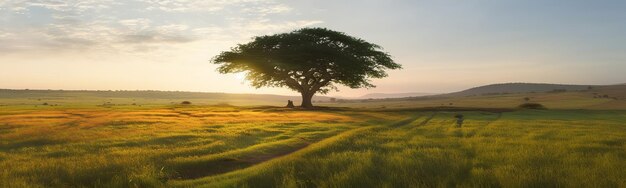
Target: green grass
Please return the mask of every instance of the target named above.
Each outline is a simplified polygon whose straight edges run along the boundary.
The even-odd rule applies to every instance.
[[[626,187],[626,129],[624,112],[554,111],[522,111],[501,114],[474,112],[465,113],[466,121],[462,128],[453,128],[453,113],[438,112],[431,120],[429,113],[420,113],[415,121],[397,126],[372,126],[365,129],[357,129],[353,132],[324,141],[318,146],[267,164],[224,175],[189,181],[175,181],[173,185],[186,186],[227,187],[267,187],[278,186],[291,187],[296,186],[319,187],[485,187]]]
[[[361,100],[338,103],[323,103],[326,105],[364,109],[414,108],[431,107],[461,107],[484,108],[514,108],[521,104],[527,102],[523,99],[528,97],[532,103],[539,103],[550,109],[586,109],[609,110],[626,110],[626,100],[622,99],[617,100],[610,98],[593,98],[592,92],[565,92],[561,93],[522,93],[478,96],[458,97],[437,97],[427,98],[429,97],[402,99]]]
[[[18,110],[4,109],[0,121],[0,187],[49,187],[80,186],[126,187],[130,186],[149,187],[166,186],[170,180],[192,178],[224,172],[213,168],[224,168],[228,170],[235,170],[266,161],[276,156],[285,155],[308,145],[356,127],[365,126],[358,123],[363,121],[352,117],[349,112],[336,113],[320,112],[265,112],[247,108],[204,106],[173,106],[164,108],[111,109],[107,108],[75,109]],[[366,113],[357,117],[369,117]]]
[[[20,98],[0,99],[4,106],[0,107],[0,187],[626,187],[626,110],[567,110],[565,102],[550,102],[546,97],[542,102],[552,110],[510,110],[505,112],[402,110],[395,111],[391,108],[419,107],[406,103],[399,107],[387,102],[388,108],[377,110],[375,106],[365,109],[332,109],[313,111],[292,110],[270,107],[249,107],[194,105],[176,105],[146,102],[144,106],[130,105],[100,106],[95,103],[73,98],[64,99],[67,104],[62,106],[36,106],[29,104],[14,104],[9,101],[32,100]],[[517,97],[500,96],[492,99],[496,107],[517,106]],[[460,102],[471,108],[488,99],[470,98]],[[455,128],[454,116],[461,112],[465,118],[462,128]],[[587,104],[581,100],[575,104]],[[553,108],[560,105],[565,109]]]

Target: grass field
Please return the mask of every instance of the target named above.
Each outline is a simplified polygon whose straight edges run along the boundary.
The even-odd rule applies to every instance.
[[[373,100],[361,100],[352,102],[328,104],[327,105],[356,108],[362,109],[365,108],[371,109],[392,108],[410,108],[433,107],[460,107],[483,108],[511,108],[517,105],[525,102],[523,98],[530,98],[529,102],[540,103],[550,109],[585,109],[608,110],[622,110],[626,109],[626,99],[617,100],[612,98],[593,98],[593,92],[565,92],[563,93],[528,93],[478,96],[458,97],[421,97],[405,99]]]
[[[0,112],[0,187],[456,187],[626,187],[626,110],[594,110],[559,108],[550,110],[462,111],[433,111],[417,109],[387,108],[341,108],[312,111],[290,110],[274,107],[238,107],[226,105],[176,105],[159,103],[141,106],[127,104],[106,106],[78,101],[62,101],[67,105],[49,106],[5,102],[18,100],[31,101],[36,99],[10,99],[3,101]],[[461,113],[466,117],[462,128],[455,128],[453,115]],[[456,99],[459,104],[478,104],[482,101],[464,101]],[[107,101],[104,97],[95,101]],[[562,104],[554,102],[553,107]]]

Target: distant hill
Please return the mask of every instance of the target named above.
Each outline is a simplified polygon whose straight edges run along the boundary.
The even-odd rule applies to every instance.
[[[358,97],[360,99],[371,99],[369,98],[375,99],[394,98],[416,97],[421,96],[434,95],[437,93],[426,93],[413,92],[409,93],[372,93],[368,94]]]
[[[606,95],[609,97],[615,97],[621,99],[625,99],[626,97],[626,84],[620,84],[618,85],[596,86],[591,88],[590,92],[594,93],[597,95],[602,95],[602,96]]]
[[[404,108],[408,109],[413,108],[424,108],[426,109],[435,107],[443,109],[450,108],[495,108],[512,109],[526,102],[538,103],[543,105],[550,109],[584,109],[607,110],[622,110],[626,109],[626,85],[574,85],[552,84],[514,83],[509,83],[505,84],[496,84],[477,87],[458,92],[446,94],[416,97],[396,98],[391,98],[367,100],[360,99],[356,100],[344,100],[334,105],[344,107],[382,109]]]
[[[451,93],[442,95],[443,96],[450,96],[454,97],[463,96],[490,95],[500,94],[519,93],[544,92],[555,92],[576,91],[580,91],[589,90],[589,88],[600,87],[592,85],[576,85],[554,84],[532,83],[504,83],[500,84],[494,84],[476,87],[458,92]]]

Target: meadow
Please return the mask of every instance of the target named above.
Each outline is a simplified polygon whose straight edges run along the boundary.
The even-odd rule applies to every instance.
[[[626,187],[626,111],[619,109],[571,109],[572,104],[587,104],[583,101],[576,103],[553,103],[550,110],[525,110],[512,108],[476,109],[469,108],[445,109],[399,108],[387,103],[385,108],[328,108],[317,110],[297,110],[268,106],[241,106],[201,104],[183,105],[139,99],[97,98],[82,101],[72,98],[40,99],[35,96],[29,97],[2,99],[0,114],[0,187]],[[465,120],[461,128],[456,128],[454,114],[464,114]],[[457,104],[477,104],[487,99],[473,98],[474,101],[455,99]],[[360,102],[347,104],[327,104],[331,106],[362,105],[368,104]],[[54,101],[47,105],[40,105],[47,100]],[[131,104],[141,100],[144,105]]]

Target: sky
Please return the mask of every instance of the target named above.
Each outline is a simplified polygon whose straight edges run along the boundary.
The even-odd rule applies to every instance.
[[[298,95],[298,93],[282,88],[252,88],[240,74],[219,74],[209,60],[220,52],[228,50],[238,44],[250,42],[254,36],[282,33],[305,27],[323,27],[342,32],[382,46],[404,69],[389,71],[389,77],[372,81],[378,87],[367,89],[352,89],[341,87],[339,92],[332,92],[327,95],[351,97],[372,93],[390,93],[421,92],[436,93],[451,92],[491,83],[522,82],[576,84],[626,84],[626,1],[548,0],[475,0],[468,1],[448,0],[369,0],[359,1],[337,0],[286,1],[272,0],[127,0],[123,1],[101,0],[0,0],[0,88],[19,89],[114,90],[157,90]]]

